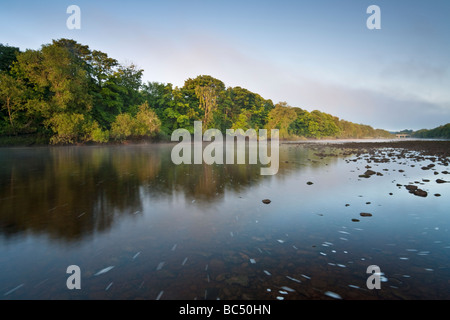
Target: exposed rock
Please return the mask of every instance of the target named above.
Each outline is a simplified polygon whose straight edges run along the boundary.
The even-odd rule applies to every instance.
[[[269,199],[264,199],[261,201],[265,204],[270,204],[271,202],[271,200]]]
[[[413,194],[417,196],[426,197],[427,197],[428,193],[425,191],[421,189],[417,189],[415,190],[414,190]]]
[[[355,222],[359,222],[361,220],[357,219],[351,219],[351,221]]]
[[[446,183],[447,181],[441,179],[437,179],[436,182],[439,183]]]
[[[373,215],[370,213],[366,213],[362,212],[361,214],[360,212],[360,216],[365,217],[370,217]]]
[[[415,191],[418,187],[414,185],[406,185],[405,188],[410,191]]]
[[[309,181],[305,184],[310,185],[314,184],[312,183],[314,182]]]

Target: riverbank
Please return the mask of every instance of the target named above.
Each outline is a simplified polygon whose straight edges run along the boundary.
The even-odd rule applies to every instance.
[[[331,143],[325,142],[311,142],[299,141],[298,143],[290,142],[291,145],[302,144],[313,145],[318,148],[327,147],[331,147],[341,149],[346,149],[360,153],[371,153],[376,150],[389,148],[402,149],[406,151],[415,151],[419,152],[423,155],[434,156],[441,158],[450,157],[450,140],[438,140],[419,139],[415,140],[397,140],[375,141],[366,142],[362,141],[354,142],[356,141],[338,141]]]
[[[419,152],[424,155],[442,157],[450,157],[450,140],[436,140],[426,139],[402,140],[388,139],[384,140],[368,139],[356,139],[315,140],[301,140],[297,141],[287,140],[280,140],[280,144],[299,145],[304,145],[313,146],[317,148],[330,147],[341,149],[348,149],[348,151],[356,152],[360,153],[365,152],[370,153],[375,150],[390,148],[400,149]],[[51,146],[44,137],[29,136],[19,136],[15,137],[0,137],[0,147],[18,147]],[[116,146],[121,145],[146,144],[170,143],[170,140],[160,138],[158,139],[151,139],[128,140],[122,141],[113,141],[101,144],[89,142],[76,144],[78,146],[107,145],[112,145]]]

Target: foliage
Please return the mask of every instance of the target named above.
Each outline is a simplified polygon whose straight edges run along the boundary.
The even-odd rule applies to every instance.
[[[142,83],[143,71],[133,64],[121,65],[117,60],[98,50],[94,50],[71,39],[60,39],[44,45],[38,50],[28,50],[21,52],[18,48],[0,45],[0,136],[8,137],[26,135],[45,137],[53,144],[65,144],[82,143],[90,141],[104,143],[112,139],[120,141],[127,139],[153,138],[157,136],[169,137],[175,129],[184,128],[193,133],[193,121],[203,121],[203,129],[214,128],[224,131],[228,129],[280,129],[280,138],[342,138],[391,137],[387,131],[349,122],[317,110],[311,111],[289,106],[286,102],[275,103],[241,87],[226,87],[223,82],[209,75],[202,75],[187,79],[182,87],[156,82]]]
[[[111,136],[116,140],[122,141],[129,138],[133,138],[154,137],[159,131],[161,123],[154,111],[150,109],[147,102],[146,102],[139,106],[139,110],[134,118],[130,113],[123,113],[118,115],[113,123],[111,127]]]
[[[413,137],[422,138],[433,138],[450,139],[450,123],[428,130],[426,129],[422,129],[417,131],[412,134]]]
[[[0,72],[5,71],[9,71],[13,64],[16,60],[16,54],[20,52],[19,48],[15,47],[7,46],[0,44]]]

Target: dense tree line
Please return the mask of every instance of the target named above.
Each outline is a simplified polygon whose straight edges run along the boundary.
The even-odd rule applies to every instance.
[[[203,129],[214,128],[221,129],[280,129],[280,138],[319,138],[328,137],[345,138],[390,137],[387,131],[349,122],[317,110],[310,112],[300,108],[289,106],[286,102],[274,103],[244,88],[238,87],[226,87],[223,82],[208,75],[202,75],[192,79],[187,79],[181,89],[169,83],[142,82],[143,71],[134,65],[122,65],[105,53],[95,50],[69,39],[59,39],[43,46],[38,50],[27,50],[22,52],[17,48],[0,44],[0,136],[11,137],[30,135],[43,138],[51,144],[71,144],[91,141],[96,142],[154,137],[167,138],[176,128],[185,128],[192,132],[194,120],[203,120]]]
[[[447,123],[447,124],[437,127],[433,129],[423,129],[416,131],[412,134],[413,137],[420,138],[433,138],[450,139],[450,123]]]

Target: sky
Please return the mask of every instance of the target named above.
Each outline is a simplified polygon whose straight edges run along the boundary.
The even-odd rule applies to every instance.
[[[294,107],[325,112],[346,120],[388,130],[433,128],[450,122],[450,0],[415,1],[411,0],[319,0],[313,1],[257,0],[169,0],[147,1],[132,0],[122,1],[68,0],[50,1],[0,0],[0,43],[18,47],[22,50],[31,49],[36,50],[55,39],[69,38],[88,46],[92,50],[100,50],[124,64],[134,64],[144,70],[143,81],[169,83],[181,87],[187,79],[202,75],[210,75],[224,82],[227,87],[243,87],[277,103],[283,101]],[[73,13],[66,13],[70,4],[80,7],[80,29],[69,29],[66,23]],[[366,11],[371,4],[380,7],[380,29],[369,29],[366,22],[374,13]]]

